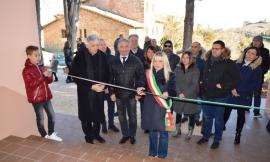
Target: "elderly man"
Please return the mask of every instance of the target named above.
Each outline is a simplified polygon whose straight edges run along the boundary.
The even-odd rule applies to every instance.
[[[140,94],[144,88],[145,84],[145,75],[143,65],[139,59],[135,56],[133,54],[129,54],[130,50],[129,41],[125,39],[121,39],[118,43],[118,49],[120,54],[110,65],[110,83],[113,84],[133,89],[137,89],[137,93]],[[125,143],[129,138],[132,145],[136,143],[135,135],[136,136],[137,123],[137,119],[136,100],[135,101],[136,94],[135,92],[111,87],[109,89],[111,96],[112,101],[116,101],[118,114],[121,128],[121,131],[123,136],[119,143],[121,144]],[[129,121],[127,121],[127,114],[129,118]]]
[[[105,121],[104,108],[104,92],[105,86],[103,85],[90,82],[79,79],[73,79],[77,85],[78,105],[78,116],[81,121],[82,129],[85,135],[85,139],[87,143],[94,144],[94,139],[101,143],[105,143],[105,140],[101,137],[99,133],[100,131],[100,127],[101,123]],[[104,82],[108,82],[108,68],[107,64],[106,57],[102,51],[98,50],[99,38],[95,35],[90,35],[87,39],[86,48],[80,50],[74,59],[72,66],[71,74],[75,76],[99,81]]]
[[[139,37],[137,34],[133,34],[129,36],[130,48],[130,54],[132,54],[136,56],[140,59],[143,64],[144,62],[144,50],[140,48],[138,43]]]
[[[157,45],[157,40],[155,39],[151,39],[151,44],[154,48],[155,46],[156,51],[162,51],[161,47]]]

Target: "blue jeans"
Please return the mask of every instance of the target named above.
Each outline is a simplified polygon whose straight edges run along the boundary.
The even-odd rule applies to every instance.
[[[224,112],[225,108],[221,106],[203,105],[203,111],[204,119],[203,138],[208,139],[210,139],[209,138],[211,134],[213,123],[213,119],[215,119],[215,124],[214,122],[215,129],[215,133],[214,142],[219,142],[222,138],[224,123]],[[227,102],[228,98],[226,97],[227,98],[210,99],[204,98],[204,100],[216,102],[225,103]]]
[[[55,115],[51,101],[44,101],[46,102],[35,103],[31,104],[33,105],[36,116],[36,121],[38,129],[39,132],[42,137],[45,137],[47,134],[47,133],[44,127],[44,116],[43,111],[45,110],[46,113],[48,118],[48,131],[48,135],[52,135],[50,134],[54,133],[55,117]]]
[[[156,156],[164,158],[167,156],[168,152],[168,132],[166,131],[162,131],[152,130],[154,131],[150,131],[149,136],[150,145],[149,148],[149,156]]]
[[[108,107],[108,119],[109,127],[114,126],[114,120],[115,106],[115,102],[112,101],[109,94],[105,94],[105,100],[107,101]]]

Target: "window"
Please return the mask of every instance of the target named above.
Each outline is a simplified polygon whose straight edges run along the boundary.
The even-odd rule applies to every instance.
[[[61,32],[62,38],[67,38],[67,33],[65,29],[62,29]]]
[[[84,38],[87,38],[87,31],[88,30],[84,29]]]
[[[82,38],[82,33],[83,35],[82,30],[82,29],[79,29],[79,37]]]

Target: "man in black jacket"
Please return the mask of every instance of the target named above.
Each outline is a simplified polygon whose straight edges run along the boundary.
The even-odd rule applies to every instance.
[[[133,34],[129,36],[130,48],[130,54],[132,54],[136,56],[140,59],[143,64],[144,62],[144,50],[140,48],[138,43],[139,37],[137,34]]]
[[[259,92],[254,92],[254,106],[259,107],[260,107],[261,103],[261,94],[262,86],[264,82],[264,75],[268,72],[270,65],[269,49],[265,48],[264,49],[263,38],[262,36],[255,36],[251,44],[252,47],[257,47],[259,51],[260,55],[262,58],[262,62],[261,66],[263,73],[262,78],[263,76],[261,85],[260,90]],[[258,109],[254,109],[254,118],[261,118],[260,110]]]
[[[180,57],[177,55],[173,53],[173,46],[172,41],[168,40],[166,41],[165,42],[163,47],[163,51],[167,54],[169,60],[170,66],[172,71],[174,71],[177,65],[177,63],[178,65],[180,61]]]
[[[213,43],[212,48],[205,56],[205,62],[203,72],[200,83],[202,84],[202,91],[203,99],[209,101],[215,102],[226,103],[230,92],[240,81],[240,74],[236,65],[230,58],[230,50],[225,47],[225,42],[218,40]],[[223,129],[224,125],[224,106],[212,106],[206,104],[202,106],[204,115],[204,121],[203,136],[197,143],[200,145],[207,142],[211,134],[212,127],[213,123],[213,119],[215,119],[215,130],[214,141],[212,145],[211,144],[211,149],[215,149],[219,147],[219,142],[222,138]]]
[[[108,89],[106,89],[105,92],[105,100],[107,101],[108,113],[108,129],[107,128],[107,124],[106,119],[102,124],[102,133],[107,133],[109,128],[110,131],[111,129],[114,132],[119,132],[119,129],[114,125],[115,107],[115,102],[112,101],[108,92]],[[111,54],[111,50],[110,49],[107,45],[105,40],[104,39],[100,39],[99,44],[99,50],[103,52],[106,55],[108,66],[112,63],[115,58],[115,56]]]
[[[129,45],[129,41],[125,39],[121,39],[118,43],[118,49],[120,54],[110,65],[110,76],[109,83],[133,89],[137,89],[137,93],[141,95],[144,85],[145,87],[145,77],[143,65],[140,60],[135,55],[129,54],[130,50]],[[116,101],[118,114],[121,128],[121,131],[123,136],[119,143],[121,144],[125,143],[129,138],[132,145],[136,143],[135,135],[136,137],[137,122],[136,99],[135,101],[136,92],[119,89],[110,87],[109,89],[111,96],[112,101]],[[127,115],[128,113],[129,121],[127,121],[126,113]]]

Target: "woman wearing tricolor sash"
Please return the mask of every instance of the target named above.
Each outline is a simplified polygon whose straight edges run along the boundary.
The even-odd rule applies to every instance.
[[[153,57],[152,62],[150,68],[146,73],[147,79],[147,87],[146,91],[157,95],[158,96],[148,95],[145,96],[144,105],[144,112],[142,118],[142,128],[150,131],[149,134],[150,145],[149,146],[149,156],[157,157],[162,158],[166,158],[168,151],[168,131],[173,131],[175,127],[174,126],[174,120],[170,110],[172,105],[172,101],[168,98],[170,90],[175,87],[174,75],[171,71],[168,59],[165,53],[157,52]]]

